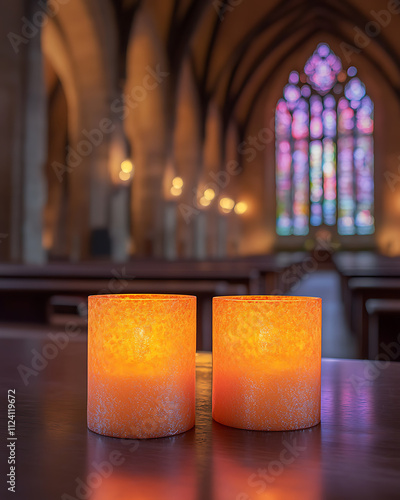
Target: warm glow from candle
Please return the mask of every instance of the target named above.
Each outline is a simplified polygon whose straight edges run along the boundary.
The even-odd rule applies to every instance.
[[[119,175],[120,180],[124,181],[124,182],[129,180],[131,176],[130,175],[130,174],[123,171],[121,171],[120,170]]]
[[[228,213],[230,213],[232,210],[235,204],[235,203],[232,199],[228,198],[224,197],[226,198],[222,198],[219,203],[221,208],[223,212]]]
[[[234,427],[255,430],[290,430],[310,427],[320,422],[321,319],[321,299],[305,297],[255,296],[217,297],[213,299],[213,418],[220,423]]]
[[[215,191],[213,189],[209,188],[204,191],[204,198],[209,201],[212,201],[215,197]]]
[[[121,168],[122,172],[130,174],[133,170],[133,165],[131,161],[132,160],[126,159],[121,164]]]
[[[199,202],[202,206],[206,207],[210,205],[211,201],[207,199],[203,196],[204,197],[200,198]]]
[[[183,186],[183,181],[181,177],[175,177],[172,181],[172,186],[176,189],[181,189]]]
[[[241,215],[245,213],[247,211],[248,207],[247,203],[245,202],[239,202],[235,205],[235,209],[234,209],[236,214]]]
[[[171,435],[186,431],[194,425],[195,407],[195,358],[196,336],[196,298],[191,296],[175,295],[101,295],[89,297],[88,370],[88,427],[95,432],[110,436],[128,438],[147,438]]]
[[[170,190],[170,193],[174,196],[180,196],[182,194],[182,190],[181,188],[177,188],[173,186],[172,186]]]

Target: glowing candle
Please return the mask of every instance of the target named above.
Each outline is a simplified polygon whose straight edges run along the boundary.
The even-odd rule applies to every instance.
[[[123,438],[152,438],[178,434],[193,427],[195,418],[195,360],[196,338],[196,297],[177,295],[99,295],[89,297],[88,366],[88,399],[87,416],[89,429],[100,434]]]
[[[306,297],[272,296],[234,296],[230,297],[214,297],[213,302],[213,418],[220,423],[233,427],[254,430],[272,430],[276,431],[300,429],[310,427],[320,422],[321,338],[321,299]]]

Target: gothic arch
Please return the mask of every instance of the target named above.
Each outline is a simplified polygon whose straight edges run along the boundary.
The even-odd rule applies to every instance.
[[[68,128],[69,146],[73,152],[65,166],[72,171],[62,174],[67,175],[70,188],[68,196],[68,255],[74,260],[90,255],[90,233],[98,229],[107,231],[110,188],[110,178],[108,166],[108,159],[111,124],[115,119],[110,106],[116,94],[115,68],[116,54],[116,28],[111,7],[106,0],[96,1],[77,0],[61,6],[56,16],[49,19],[43,29],[42,38],[42,49],[45,56],[50,62],[59,77],[65,92],[68,108]],[[88,138],[91,132],[103,128],[102,138],[98,133],[97,140]],[[107,127],[101,127],[102,120],[110,120]]]
[[[134,250],[136,254],[161,256],[163,252],[163,174],[171,148],[173,124],[169,98],[171,91],[171,73],[168,65],[164,47],[145,5],[140,7],[134,18],[127,54],[127,78],[124,90],[124,95],[115,108],[123,121],[126,134],[129,139],[136,169],[132,187],[131,209],[132,217],[132,232],[134,240]]]
[[[374,232],[373,206],[374,202],[374,146],[373,141],[374,119],[374,106],[354,66],[343,67],[341,60],[326,43],[320,43],[310,56],[301,72],[292,70],[275,111],[277,215],[277,233],[281,235],[307,235],[313,229],[323,225],[332,230],[337,230],[340,235],[370,234]]]

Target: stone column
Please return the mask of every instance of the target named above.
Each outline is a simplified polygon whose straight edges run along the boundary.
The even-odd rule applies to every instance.
[[[15,0],[4,9],[0,20],[0,38],[4,41],[0,46],[0,103],[2,111],[0,121],[0,143],[2,154],[0,165],[0,260],[8,260],[41,263],[45,261],[46,256],[42,246],[42,216],[44,201],[44,173],[46,125],[45,99],[40,42],[40,23],[43,19],[37,12],[38,6],[33,2]]]
[[[202,211],[196,215],[195,220],[195,244],[194,255],[197,260],[202,260],[206,259],[207,255],[207,223],[206,212]]]
[[[46,253],[42,245],[43,231],[43,215],[45,200],[45,178],[44,171],[47,149],[47,120],[45,86],[44,79],[43,60],[41,48],[40,32],[35,37],[31,39],[27,47],[27,57],[24,82],[25,86],[24,92],[23,127],[23,161],[22,190],[23,194],[22,227],[22,261],[28,263],[42,263],[46,261]],[[33,19],[36,12],[31,10]]]
[[[111,215],[110,234],[112,242],[112,260],[116,262],[122,262],[128,260],[129,254],[129,204],[130,186],[120,186],[115,188],[111,199]]]
[[[165,203],[164,212],[164,255],[168,260],[172,260],[176,259],[177,255],[177,239],[176,235],[177,223],[177,209],[175,201],[171,200]]]

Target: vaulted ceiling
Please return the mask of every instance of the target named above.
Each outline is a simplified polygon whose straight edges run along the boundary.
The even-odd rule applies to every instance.
[[[263,90],[270,84],[279,68],[309,41],[318,36],[322,39],[328,36],[342,48],[342,58],[346,56],[346,49],[356,58],[361,56],[367,59],[373,69],[379,72],[393,92],[400,98],[400,45],[397,41],[400,27],[400,15],[388,12],[386,3],[378,0],[267,0],[121,0],[113,0],[117,14],[121,37],[125,37],[126,45],[131,20],[139,8],[146,6],[151,12],[159,33],[165,44],[172,71],[178,75],[184,57],[190,57],[203,109],[210,98],[214,99],[221,109],[225,128],[233,114],[240,128],[244,129]],[[381,15],[382,21],[376,23],[376,17]],[[124,54],[123,41],[120,49]],[[375,26],[370,23],[375,20]]]

